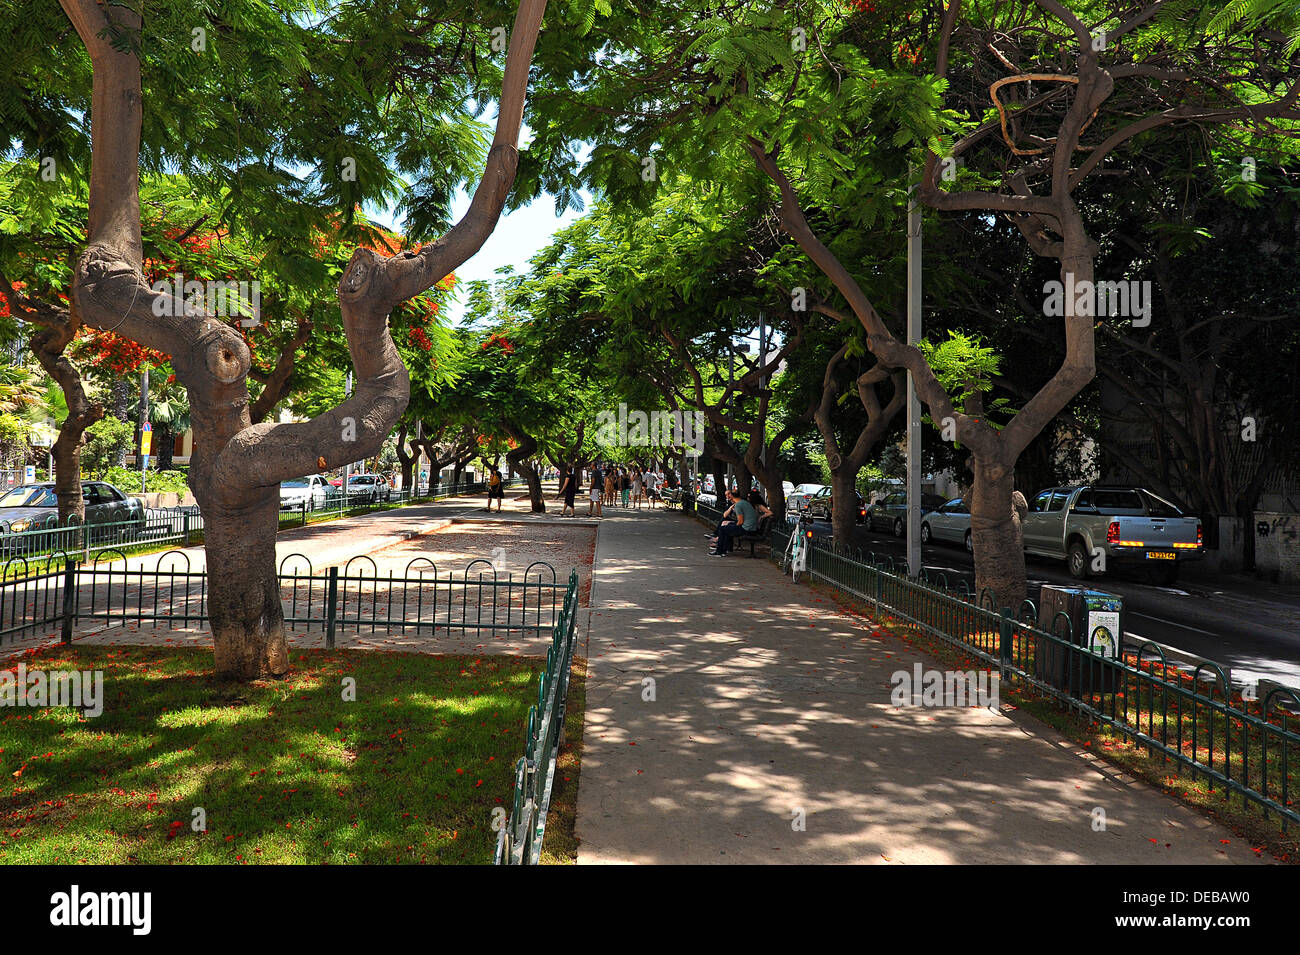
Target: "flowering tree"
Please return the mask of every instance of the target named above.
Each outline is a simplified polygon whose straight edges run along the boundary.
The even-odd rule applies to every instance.
[[[431,288],[477,251],[494,227],[511,189],[518,160],[517,143],[532,55],[546,0],[521,0],[509,38],[497,122],[484,173],[465,217],[436,242],[389,258],[365,247],[355,250],[338,284],[338,301],[357,385],[351,397],[309,421],[287,424],[251,421],[248,381],[253,355],[243,334],[219,318],[154,291],[144,280],[139,173],[144,94],[140,56],[143,19],[137,10],[85,0],[61,0],[63,8],[89,54],[93,69],[92,136],[88,241],[76,264],[71,296],[82,321],[170,355],[177,378],[188,390],[196,442],[189,483],[205,515],[205,544],[210,572],[210,610],[218,674],[243,680],[282,674],[288,670],[288,652],[275,563],[275,538],[279,507],[278,484],[283,480],[375,454],[408,403],[410,380],[388,329],[389,315],[401,304]]]

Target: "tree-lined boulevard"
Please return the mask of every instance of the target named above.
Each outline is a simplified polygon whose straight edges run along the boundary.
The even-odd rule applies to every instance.
[[[1300,711],[1300,329],[1300,7],[1292,0],[685,0],[309,0],[0,2],[0,485],[0,642],[8,653],[115,673],[104,735],[86,737],[84,710],[48,708],[27,738],[0,718],[4,859],[155,862],[222,862],[215,831],[288,863],[585,861],[670,862],[718,862],[738,836],[758,840],[726,861],[1100,862],[1144,861],[1145,825],[1197,830],[1168,860],[1214,862],[1225,832],[1291,862],[1293,714]],[[278,752],[280,718],[302,733],[329,786],[295,769],[304,814],[273,821],[246,799]],[[95,781],[58,739],[78,741],[117,791],[152,793],[143,810],[187,817],[201,797],[226,818],[189,835],[173,819],[162,843],[128,811],[98,806]],[[881,690],[915,663],[918,673],[998,677],[1006,708]],[[1093,746],[1165,792],[1122,796],[1060,749]],[[185,558],[184,644],[169,645],[162,584],[129,573]],[[262,749],[245,759],[237,730],[190,733],[209,702],[229,708]],[[979,800],[1023,761],[1025,793],[999,822]],[[87,805],[85,831],[32,821],[56,792]],[[522,234],[511,214],[535,203],[566,217],[546,234]],[[342,815],[390,803],[398,819],[355,834]],[[330,558],[300,579],[283,565],[295,540]],[[515,251],[488,279],[471,267],[493,236]],[[819,804],[828,842],[799,841]],[[354,658],[384,694],[345,683]],[[978,833],[993,826],[995,851],[980,859]],[[410,690],[406,666],[439,690]]]

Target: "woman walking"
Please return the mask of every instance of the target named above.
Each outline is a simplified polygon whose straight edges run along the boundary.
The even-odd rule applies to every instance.
[[[593,467],[589,496],[589,517],[594,514],[598,518],[602,516],[601,510],[604,493],[604,485],[602,481],[601,470]]]
[[[604,474],[604,501],[606,505],[613,506],[615,502],[616,484],[616,472],[612,466],[607,465]]]
[[[487,511],[491,513],[493,500],[497,500],[497,512],[500,513],[504,497],[504,490],[503,483],[500,471],[496,466],[492,466],[490,470],[490,475],[488,485],[488,498]]]
[[[635,508],[640,509],[642,504],[643,488],[643,475],[638,466],[634,467],[631,476],[631,497]]]
[[[566,466],[565,473],[565,478],[557,497],[563,496],[564,504],[561,514],[565,516],[576,516],[575,507],[575,498],[578,480],[578,476],[575,468]]]

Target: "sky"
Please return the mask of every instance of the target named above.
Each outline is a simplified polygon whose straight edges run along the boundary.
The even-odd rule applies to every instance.
[[[582,212],[567,210],[561,217],[555,214],[555,196],[544,193],[531,203],[514,211],[502,214],[495,229],[478,253],[456,270],[457,282],[453,298],[440,312],[447,325],[459,323],[464,311],[464,293],[470,281],[494,279],[497,268],[510,264],[519,272],[525,271],[530,258],[549,243],[554,233],[581,217]],[[472,192],[461,189],[452,202],[451,217],[453,222],[459,221],[469,208]],[[390,225],[397,232],[402,232],[402,220],[396,216],[393,207],[381,210],[368,210],[375,221]],[[520,147],[525,149],[533,136],[526,124],[520,131]],[[584,210],[591,207],[591,195],[584,190],[581,194]],[[496,123],[494,108],[485,121],[490,127]],[[591,147],[582,146],[578,156],[584,160]]]
[[[530,257],[547,245],[555,232],[579,218],[582,213],[569,210],[557,218],[554,197],[544,193],[527,206],[501,216],[494,231],[477,254],[456,270],[457,278],[456,292],[463,292],[473,280],[493,280],[497,268],[512,264],[517,272],[525,271]],[[463,296],[458,296],[457,301],[449,304],[441,313],[450,325],[459,322],[463,312]],[[452,217],[457,222],[469,207],[470,195],[462,191],[453,204]],[[584,196],[584,203],[589,203],[590,196]]]

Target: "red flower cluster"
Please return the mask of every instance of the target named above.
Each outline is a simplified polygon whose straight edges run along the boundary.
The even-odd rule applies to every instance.
[[[499,347],[504,352],[508,354],[512,354],[514,350],[514,346],[507,338],[494,333],[480,345],[483,350],[493,346]]]
[[[853,6],[859,11],[868,13],[875,12],[875,3],[871,0],[852,0]]]
[[[412,345],[420,348],[426,352],[430,352],[433,346],[424,329],[417,327],[413,327],[408,332],[408,342]]]
[[[11,313],[9,301],[3,291],[0,291],[0,318],[9,317]],[[21,291],[25,283],[17,281],[12,284],[16,290]]]
[[[146,364],[158,367],[171,359],[169,355],[141,345],[129,339],[110,332],[84,328],[81,334],[85,336],[89,362],[99,367],[105,367],[117,375],[136,374]]]

